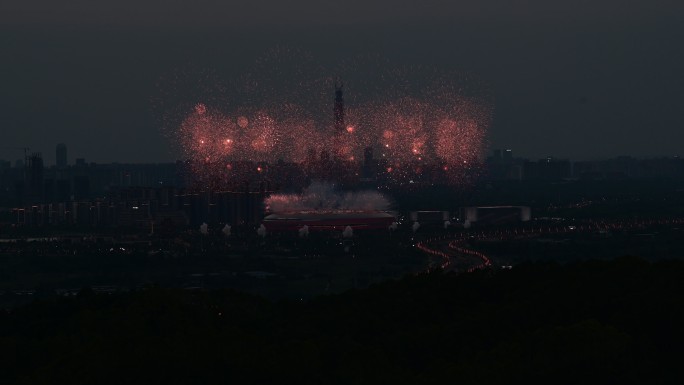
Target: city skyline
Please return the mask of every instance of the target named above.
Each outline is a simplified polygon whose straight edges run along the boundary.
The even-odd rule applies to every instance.
[[[409,0],[93,1],[7,0],[0,2],[0,312],[0,384],[410,384],[481,383],[682,384],[684,265],[684,72],[684,3],[673,0]]]
[[[595,162],[621,159],[646,160],[669,159],[678,159],[681,157],[680,153],[639,156],[631,154],[620,154],[613,156],[599,156],[587,158],[575,158],[553,154],[548,154],[540,152],[538,157],[525,154],[518,153],[516,149],[504,147],[486,147],[482,158],[482,162],[486,162],[496,155],[497,152],[511,152],[514,159],[530,161],[539,161],[547,159],[560,160],[573,162]],[[90,159],[78,154],[73,153],[67,143],[59,143],[49,149],[45,152],[26,147],[27,151],[27,155],[32,154],[38,154],[42,157],[43,163],[47,168],[58,166],[57,161],[57,151],[56,147],[60,145],[66,145],[66,166],[73,166],[83,162],[84,165],[93,164],[101,165],[114,164],[146,165],[163,164],[168,164],[188,161],[188,158],[178,157],[171,157],[154,161],[128,161],[115,159],[111,161],[97,161],[97,159]],[[9,162],[10,167],[24,166],[25,159],[22,152],[24,148],[18,147],[9,149],[0,147],[0,161]],[[4,156],[1,154],[20,154],[12,156]]]

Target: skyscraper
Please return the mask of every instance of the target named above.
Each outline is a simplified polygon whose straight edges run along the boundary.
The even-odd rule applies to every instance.
[[[56,164],[58,168],[66,168],[68,162],[67,161],[67,148],[65,144],[61,143],[56,146]]]
[[[373,161],[373,149],[372,145],[364,148],[364,166],[370,167],[372,165]]]
[[[26,172],[27,190],[27,195],[29,203],[37,203],[41,201],[43,197],[43,182],[44,166],[42,157],[40,153],[34,153],[28,157],[25,172]]]

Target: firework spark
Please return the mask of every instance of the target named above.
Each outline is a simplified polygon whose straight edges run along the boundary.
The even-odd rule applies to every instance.
[[[204,185],[226,185],[245,178],[244,173],[265,172],[269,164],[281,161],[302,165],[316,161],[335,160],[349,170],[360,165],[368,148],[372,148],[374,156],[389,181],[402,182],[420,178],[430,170],[438,170],[442,178],[450,183],[462,183],[466,174],[475,172],[483,154],[486,132],[491,120],[490,103],[484,98],[466,94],[457,79],[435,70],[408,69],[394,70],[385,65],[375,74],[357,63],[341,69],[328,70],[313,64],[309,56],[279,50],[259,61],[252,71],[234,82],[233,95],[223,86],[224,99],[213,96],[205,101],[200,98],[183,111],[172,110],[182,115],[182,119],[170,119],[181,149]],[[320,74],[346,72],[345,95],[347,101],[344,127],[336,129],[333,117],[333,94],[335,79]],[[359,79],[356,73],[362,73],[367,78]],[[332,169],[324,165],[320,170]],[[308,173],[316,169],[308,166]]]

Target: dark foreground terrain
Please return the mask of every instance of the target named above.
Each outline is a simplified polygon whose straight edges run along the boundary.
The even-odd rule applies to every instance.
[[[540,263],[518,265],[511,270],[478,272],[460,275],[437,273],[413,276],[338,295],[321,297],[310,301],[274,302],[232,291],[195,291],[151,288],[127,293],[105,295],[83,290],[77,297],[42,300],[0,314],[0,384],[446,384],[493,384],[516,383],[575,384],[598,383],[660,384],[679,383],[684,377],[684,261],[649,263],[636,258],[627,257],[609,261],[592,261],[563,265]]]

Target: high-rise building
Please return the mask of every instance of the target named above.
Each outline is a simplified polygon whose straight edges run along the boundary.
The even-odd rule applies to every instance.
[[[369,146],[364,148],[364,155],[362,171],[363,177],[368,180],[369,178],[371,179],[375,177],[376,167],[376,163],[373,154],[373,147]]]
[[[506,149],[504,153],[503,154],[503,160],[507,162],[509,162],[513,160],[513,156],[512,151],[511,149]]]
[[[65,144],[61,143],[56,146],[56,164],[58,168],[66,168],[68,163],[67,160],[67,148]]]
[[[335,92],[334,113],[334,117],[335,129],[339,131],[345,130],[344,111],[343,84],[335,82]]]
[[[41,201],[43,197],[43,173],[44,169],[42,157],[40,153],[34,153],[27,158],[28,163],[26,165],[26,178],[28,190],[28,198],[30,203],[36,203]]]
[[[373,163],[373,146],[369,146],[364,148],[364,166],[370,167]]]

